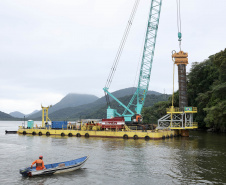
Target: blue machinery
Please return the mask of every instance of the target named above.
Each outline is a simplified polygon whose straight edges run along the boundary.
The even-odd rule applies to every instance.
[[[136,0],[131,16],[125,31],[124,36],[122,40],[112,68],[106,84],[103,89],[105,93],[106,98],[108,107],[107,112],[107,118],[112,118],[116,116],[124,117],[126,121],[130,121],[134,115],[140,115],[144,104],[149,85],[152,66],[153,59],[154,55],[156,40],[158,28],[160,15],[161,10],[162,0],[152,0],[151,3],[149,17],[148,21],[144,47],[141,65],[138,85],[137,89],[132,98],[127,106],[125,105],[112,94],[108,90],[110,86],[119,59],[127,37],[129,31],[132,24],[133,18],[135,14],[137,6],[138,6],[139,0]],[[117,112],[117,110],[110,108],[110,103],[109,96],[119,103],[119,105],[125,108],[124,112],[121,114]],[[135,105],[135,109],[133,112],[130,107]],[[136,98],[136,104],[133,103]]]

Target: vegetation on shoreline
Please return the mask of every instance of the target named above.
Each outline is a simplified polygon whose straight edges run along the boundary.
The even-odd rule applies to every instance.
[[[198,107],[198,113],[194,116],[195,121],[199,123],[199,128],[203,129],[207,128],[211,128],[215,131],[219,131],[224,132],[226,131],[226,49],[216,54],[211,56],[206,60],[200,63],[196,62],[192,64],[191,72],[187,75],[187,82],[188,102],[189,106]],[[156,123],[159,118],[166,114],[166,110],[171,104],[171,96],[168,101],[159,102],[152,107],[148,107],[143,109],[144,122]],[[178,93],[177,91],[174,102],[175,106],[178,106],[179,99],[178,98]]]

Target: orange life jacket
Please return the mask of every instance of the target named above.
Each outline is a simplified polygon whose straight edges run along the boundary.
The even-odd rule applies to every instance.
[[[39,159],[35,160],[32,164],[33,166],[36,162],[36,170],[43,170],[45,168],[43,160]]]

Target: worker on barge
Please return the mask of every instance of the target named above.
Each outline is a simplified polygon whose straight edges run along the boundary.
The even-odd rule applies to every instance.
[[[39,159],[36,160],[32,163],[31,168],[33,168],[33,166],[36,162],[36,170],[41,170],[46,169],[44,165],[44,161],[42,160],[43,158],[43,156],[39,156]]]

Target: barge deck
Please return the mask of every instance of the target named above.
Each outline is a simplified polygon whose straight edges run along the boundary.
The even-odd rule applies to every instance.
[[[37,135],[41,136],[44,135],[48,136],[52,135],[56,135],[64,137],[64,136],[73,137],[87,137],[85,138],[92,137],[115,138],[134,139],[144,139],[148,140],[150,139],[155,140],[162,139],[179,136],[181,134],[179,130],[144,130],[146,131],[138,130],[123,131],[101,130],[97,131],[91,130],[83,130],[63,129],[50,129],[44,128],[46,129],[37,128],[33,128],[29,129],[20,127],[17,132],[24,135],[28,134],[33,135]]]

